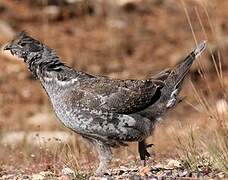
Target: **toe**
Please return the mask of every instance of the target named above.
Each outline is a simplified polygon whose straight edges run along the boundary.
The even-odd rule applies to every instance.
[[[150,153],[147,151],[145,153],[146,158],[147,157],[151,157]]]
[[[98,176],[111,175],[111,171],[109,169],[105,168],[100,168],[100,167],[95,171],[95,175]]]
[[[155,145],[153,144],[149,144],[145,146],[147,147],[145,148],[149,148]]]

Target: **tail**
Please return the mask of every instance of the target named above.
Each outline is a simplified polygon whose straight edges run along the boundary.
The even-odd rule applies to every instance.
[[[204,41],[198,45],[196,49],[191,52],[186,58],[174,67],[173,71],[174,72],[170,74],[170,77],[175,84],[177,85],[181,84],[181,83],[184,79],[186,75],[189,71],[192,64],[193,64],[194,60],[198,58],[206,48],[206,41]],[[169,79],[168,77],[167,81]]]
[[[172,107],[176,104],[180,102],[181,98],[178,97],[178,95],[181,90],[182,84],[184,80],[184,79],[189,71],[190,68],[195,59],[197,59],[200,55],[205,50],[206,46],[206,42],[205,41],[201,43],[200,43],[195,50],[192,51],[183,61],[178,64],[174,68],[170,73],[168,77],[165,81],[166,87],[166,92],[170,92],[166,95],[169,96],[169,99],[166,105],[167,108],[171,108]]]

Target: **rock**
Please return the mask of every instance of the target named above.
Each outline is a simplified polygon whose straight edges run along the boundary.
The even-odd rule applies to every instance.
[[[2,36],[9,39],[13,38],[15,35],[16,34],[12,27],[6,22],[4,21],[0,21],[0,32],[1,36]]]
[[[62,179],[63,180],[72,180],[76,178],[75,173],[76,172],[68,167],[64,167],[66,168],[63,168],[61,172],[62,176],[61,175]]]
[[[117,175],[121,175],[125,173],[125,171],[124,171],[120,169],[121,170],[119,170]]]
[[[51,20],[55,20],[59,18],[61,11],[60,12],[60,7],[53,5],[49,5],[51,6],[46,6],[43,11],[48,19]]]
[[[186,170],[182,171],[181,170],[178,174],[179,177],[185,177],[188,173],[188,171]]]
[[[142,1],[143,0],[115,0],[116,4],[119,6],[125,6],[125,5],[130,3],[135,4],[136,4]]]
[[[69,177],[65,175],[60,175],[62,176],[58,177],[58,180],[70,180],[70,178]]]
[[[153,168],[154,171],[157,171],[157,169],[163,169],[164,167],[164,165],[160,163],[158,163],[154,165]]]
[[[202,178],[204,176],[202,172],[197,172],[197,178]]]
[[[166,176],[172,176],[173,174],[171,170],[170,170],[166,172],[165,175]]]
[[[112,180],[108,177],[98,177],[92,176],[88,179],[91,180]]]
[[[4,175],[0,177],[0,179],[5,180],[7,180],[14,179],[14,175],[8,174],[10,175]]]
[[[197,179],[198,177],[198,173],[197,172],[193,172],[192,175],[192,177]]]
[[[23,175],[22,179],[24,180],[29,179],[31,178],[27,175]]]
[[[221,172],[217,174],[218,177],[222,179],[225,178],[225,173],[223,172]]]
[[[139,172],[140,176],[144,176],[142,177],[150,175],[151,171],[151,168],[146,166],[147,167],[140,168]]]
[[[4,3],[5,2],[0,2],[0,13],[2,13],[7,12],[8,8],[7,7]]]
[[[75,171],[67,167],[65,168],[63,168],[61,172],[63,175],[74,175],[75,173]]]
[[[142,178],[138,175],[132,175],[128,177],[130,178],[128,179],[133,180],[142,180]],[[149,178],[152,180],[154,179],[152,179],[151,178],[151,177]],[[123,177],[123,179],[124,179],[124,178]]]
[[[179,177],[179,171],[181,170],[175,169],[171,171],[172,178],[173,177]],[[183,177],[184,177],[184,176],[183,175]]]
[[[31,180],[44,180],[45,178],[43,175],[39,174],[34,174],[31,176]]]
[[[31,177],[31,180],[43,180],[54,179],[54,174],[52,172],[48,171],[43,171],[37,174],[33,174]]]
[[[125,21],[116,19],[109,19],[107,22],[107,24],[109,27],[118,29],[122,29],[126,28],[126,24],[127,25]]]
[[[172,159],[170,160],[169,160],[167,165],[164,167],[168,169],[177,168],[181,167],[181,165],[180,161]]]
[[[79,2],[83,2],[83,0],[64,0],[69,4],[73,4]]]

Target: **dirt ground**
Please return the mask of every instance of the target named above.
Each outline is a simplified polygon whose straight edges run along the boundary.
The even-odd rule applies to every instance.
[[[179,158],[178,143],[177,138],[186,142],[192,131],[196,134],[208,138],[213,135],[209,134],[217,127],[218,122],[213,121],[201,103],[194,89],[208,101],[208,106],[227,120],[227,116],[228,58],[228,1],[222,0],[164,0],[100,1],[96,0],[86,1],[42,0],[31,1],[27,0],[18,0],[12,1],[0,0],[0,45],[3,46],[8,42],[19,32],[23,30],[44,42],[50,47],[54,49],[65,63],[77,69],[93,74],[107,75],[114,78],[129,79],[127,78],[142,79],[174,65],[188,54],[195,46],[197,41],[207,40],[208,48],[198,62],[193,65],[189,77],[184,86],[182,95],[186,97],[182,103],[173,111],[168,114],[158,125],[152,137],[147,140],[154,143],[152,164],[172,159]],[[52,111],[48,98],[38,82],[32,77],[24,63],[8,54],[1,52],[0,58],[0,176],[19,171],[19,174],[30,174],[46,170],[60,172],[64,165],[92,172],[97,162],[96,157],[85,143],[76,135],[64,128],[57,120]],[[126,148],[114,149],[115,158],[112,168],[131,162],[139,164],[136,146],[133,142]],[[41,146],[33,145],[35,139],[28,141],[29,133],[37,134],[37,137],[44,132],[48,132],[43,136],[47,139]],[[55,137],[51,132],[55,133],[60,132],[59,139],[64,142],[49,146],[49,139]],[[221,66],[223,74],[218,78]],[[214,54],[214,59],[210,56]],[[69,163],[69,159],[74,161]]]

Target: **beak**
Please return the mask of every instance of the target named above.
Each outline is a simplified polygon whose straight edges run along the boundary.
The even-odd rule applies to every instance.
[[[3,50],[11,50],[12,49],[12,45],[11,44],[7,44],[4,48]]]

